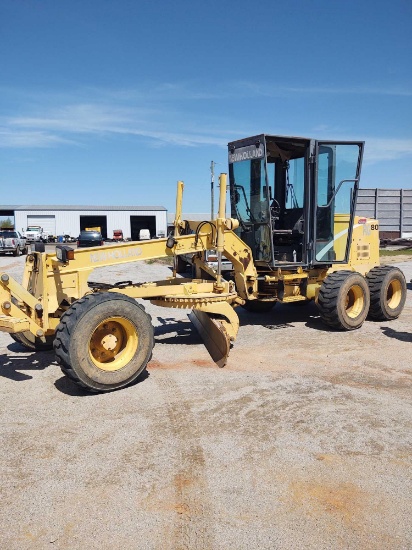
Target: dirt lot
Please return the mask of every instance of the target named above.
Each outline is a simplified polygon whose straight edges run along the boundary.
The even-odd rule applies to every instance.
[[[0,548],[9,549],[220,549],[410,549],[412,545],[411,509],[412,501],[411,465],[412,435],[412,298],[409,294],[404,314],[394,322],[366,322],[360,330],[350,333],[331,332],[322,325],[314,305],[276,307],[270,314],[253,314],[240,310],[241,328],[227,366],[221,370],[213,364],[184,312],[146,305],[154,320],[156,345],[147,375],[130,388],[109,394],[88,395],[63,376],[51,352],[31,353],[0,332],[1,426]],[[149,280],[170,274],[166,266],[137,264],[93,274],[93,280]],[[24,258],[0,257],[0,270],[21,279]],[[409,281],[412,276],[412,261],[399,263]]]

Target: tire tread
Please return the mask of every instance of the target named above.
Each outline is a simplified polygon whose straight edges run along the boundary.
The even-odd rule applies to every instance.
[[[353,275],[358,272],[347,270],[341,270],[330,273],[323,282],[320,289],[317,303],[321,318],[323,322],[332,328],[339,330],[351,330],[358,327],[351,327],[344,324],[342,322],[339,315],[339,295],[341,287],[345,282],[349,276]]]
[[[84,383],[79,377],[73,368],[71,367],[69,349],[71,335],[78,321],[87,310],[94,305],[107,301],[107,293],[99,293],[89,294],[81,298],[72,304],[68,310],[63,314],[56,329],[56,334],[54,342],[54,348],[56,359],[64,375],[66,375],[79,386],[86,389],[91,392],[98,393],[103,390],[96,389]],[[145,312],[144,306],[136,302],[134,299],[119,293],[110,293],[112,300],[122,299],[131,302]],[[151,316],[146,313],[146,315],[151,323]],[[150,356],[146,364],[152,359],[152,351]],[[153,336],[154,334],[154,329],[152,324]]]

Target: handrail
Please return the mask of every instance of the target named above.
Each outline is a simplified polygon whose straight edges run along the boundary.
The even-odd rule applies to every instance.
[[[328,208],[331,204],[336,195],[340,188],[343,183],[348,182],[359,182],[359,178],[354,178],[356,179],[347,179],[341,180],[337,187],[328,204],[326,205],[317,205],[318,208]]]

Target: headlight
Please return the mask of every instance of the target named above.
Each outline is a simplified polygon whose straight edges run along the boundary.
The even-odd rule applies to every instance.
[[[63,263],[68,263],[69,260],[73,260],[74,258],[74,249],[68,246],[64,245],[57,245],[56,248],[56,256],[57,260]]]

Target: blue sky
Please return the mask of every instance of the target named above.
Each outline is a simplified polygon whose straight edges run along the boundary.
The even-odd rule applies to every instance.
[[[185,180],[184,211],[189,212],[209,212],[210,164],[214,159],[217,172],[227,170],[226,142],[260,133],[307,136],[319,139],[360,139],[366,141],[361,187],[412,188],[412,1],[406,0],[381,1],[351,0],[228,1],[100,0],[0,0],[0,185],[3,204],[70,204],[161,205],[174,212],[176,180]]]

